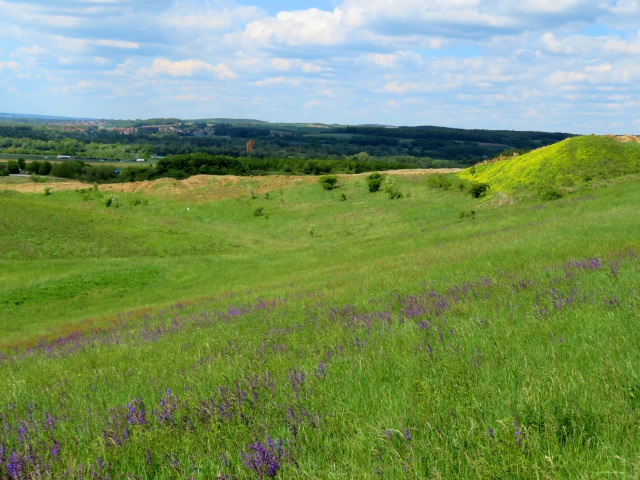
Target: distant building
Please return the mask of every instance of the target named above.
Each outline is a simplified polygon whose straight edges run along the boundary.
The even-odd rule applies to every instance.
[[[247,153],[253,153],[255,149],[255,141],[252,139],[248,141],[246,147]]]

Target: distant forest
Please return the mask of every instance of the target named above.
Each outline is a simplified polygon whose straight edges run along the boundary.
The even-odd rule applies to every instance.
[[[190,121],[168,118],[128,121],[111,121],[107,120],[49,121],[34,119],[0,121],[0,154],[41,156],[64,155],[79,159],[131,160],[137,158],[145,159],[194,154],[222,155],[234,158],[244,157],[265,160],[265,167],[256,169],[268,171],[274,160],[288,159],[370,161],[377,161],[421,167],[468,166],[505,152],[523,152],[558,142],[573,135],[566,133],[559,133],[483,130],[471,130],[437,127],[338,126],[315,124],[274,124],[257,121],[206,120]]]

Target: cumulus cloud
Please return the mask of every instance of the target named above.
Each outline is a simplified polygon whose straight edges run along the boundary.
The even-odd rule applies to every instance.
[[[192,77],[196,75],[209,75],[221,80],[237,78],[237,75],[225,64],[212,65],[202,61],[193,59],[173,62],[165,58],[154,59],[152,66],[148,69],[143,69],[142,73],[154,76],[161,75],[168,75],[174,77]]]
[[[246,39],[254,43],[274,43],[295,46],[313,45],[334,46],[342,43],[347,39],[346,30],[341,26],[342,12],[338,9],[328,12],[314,8],[306,10],[289,12],[279,12],[275,18],[254,21],[248,24],[244,33]]]
[[[635,85],[640,79],[640,34],[637,23],[640,6],[638,0],[335,0],[331,9],[310,8],[267,14],[266,0],[139,0],[0,0],[0,80],[5,91],[25,92],[7,99],[38,110],[43,100],[57,102],[62,114],[100,115],[100,112],[63,110],[71,106],[129,112],[140,106],[135,118],[165,106],[180,109],[172,112],[153,111],[154,115],[189,116],[192,111],[228,107],[220,116],[258,116],[286,118],[292,106],[313,107],[314,121],[411,124],[423,122],[464,126],[518,127],[575,131],[584,127],[585,112],[596,120],[599,114],[626,116],[621,124],[631,124],[637,117],[630,108],[640,101]],[[86,101],[67,101],[69,94]],[[10,83],[18,74],[24,82]]]

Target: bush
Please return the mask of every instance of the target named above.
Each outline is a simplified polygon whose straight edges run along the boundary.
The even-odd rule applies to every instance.
[[[116,195],[112,195],[108,197],[104,200],[106,208],[107,207],[111,207],[112,205],[115,209],[119,207],[119,200],[117,196]]]
[[[550,189],[548,190],[540,191],[539,194],[542,200],[547,201],[552,201],[560,199],[563,195],[558,191],[554,189]]]
[[[390,200],[403,198],[403,194],[395,184],[394,182],[387,179],[386,184],[384,190],[387,194]]]
[[[51,171],[52,167],[52,163],[48,161],[43,161],[45,162],[40,162],[38,166],[38,171],[34,173],[36,173],[39,175],[49,175]]]
[[[474,198],[479,198],[487,194],[490,190],[490,185],[486,183],[476,182],[472,182],[469,188],[469,194]]]
[[[384,180],[384,176],[378,172],[373,172],[368,176],[367,181],[368,187],[370,192],[378,192]]]
[[[433,188],[438,188],[448,190],[453,184],[449,176],[441,174],[432,174],[427,177],[427,185]]]
[[[325,190],[332,190],[337,187],[337,177],[333,175],[328,175],[320,177],[319,182]]]
[[[9,161],[7,164],[7,170],[9,174],[18,174],[20,173],[20,169],[18,163],[15,161]]]

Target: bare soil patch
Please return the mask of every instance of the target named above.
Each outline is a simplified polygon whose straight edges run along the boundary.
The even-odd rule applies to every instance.
[[[183,180],[167,178],[149,181],[99,185],[100,191],[131,193],[142,193],[150,195],[168,197],[178,197],[191,201],[208,201],[250,195],[252,190],[256,195],[262,195],[266,193],[294,187],[303,184],[312,184],[318,182],[318,177],[306,176],[268,175],[270,176],[196,175]],[[51,181],[44,183],[35,183],[30,180],[26,179],[19,181],[0,181],[0,190],[4,189],[27,193],[44,193],[47,187],[52,194],[58,191],[91,188],[92,184],[72,180],[64,181]],[[409,176],[439,173],[455,173],[461,169],[407,169],[382,172],[391,175]],[[337,175],[341,177],[352,177],[355,175]],[[362,173],[355,176],[366,176],[370,173]]]

